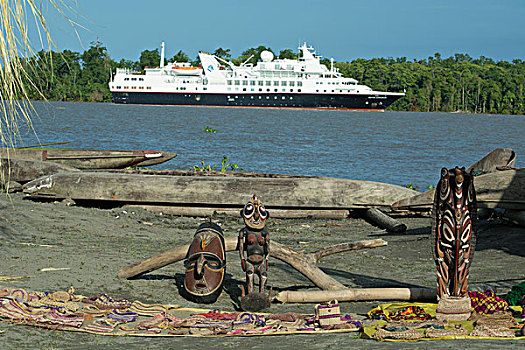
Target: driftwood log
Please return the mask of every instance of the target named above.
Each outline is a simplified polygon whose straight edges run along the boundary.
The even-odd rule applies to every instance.
[[[321,249],[311,253],[303,253],[297,252],[273,240],[271,241],[270,252],[271,256],[289,264],[320,288],[324,290],[338,290],[347,288],[344,285],[329,276],[316,266],[317,261],[323,257],[334,254],[346,251],[373,248],[387,245],[387,242],[381,239],[369,240],[345,243],[340,244]],[[184,259],[188,249],[188,245],[183,245],[169,250],[150,258],[122,268],[118,273],[118,277],[123,278],[132,278],[155,270],[167,265]],[[226,238],[225,243],[226,251],[233,251],[237,250],[237,238]]]
[[[231,216],[232,217],[239,217],[239,213],[242,208],[241,206],[233,208],[207,207],[191,206],[150,205],[132,204],[122,206],[125,208],[141,208],[156,213],[160,213],[170,215],[200,217],[210,217],[215,214]],[[309,217],[323,219],[342,219],[346,218],[350,215],[350,211],[345,209],[303,209],[299,208],[293,209],[281,209],[271,208],[271,218],[305,218]]]
[[[379,226],[380,228],[385,229],[389,232],[396,233],[402,233],[406,231],[407,227],[406,225],[396,220],[384,213],[378,209],[374,208],[363,210],[362,214],[365,218]]]
[[[317,303],[335,299],[339,301],[376,301],[383,300],[416,301],[436,301],[436,290],[429,288],[363,288],[355,289],[347,288],[342,290],[318,291],[282,291],[272,299],[282,303]]]

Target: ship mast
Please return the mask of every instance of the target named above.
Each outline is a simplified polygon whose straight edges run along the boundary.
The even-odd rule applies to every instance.
[[[165,48],[165,45],[164,40],[161,44],[161,54],[159,67],[164,67]]]

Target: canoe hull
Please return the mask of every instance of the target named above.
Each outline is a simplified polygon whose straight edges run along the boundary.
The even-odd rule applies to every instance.
[[[478,208],[525,209],[525,168],[523,169],[515,169],[499,171],[475,177],[474,183]],[[423,211],[431,209],[435,190],[433,189],[410,198],[395,202],[391,205],[394,210],[419,210]]]
[[[206,176],[189,176],[145,175],[121,173],[95,172],[86,172],[82,173],[64,173],[48,176],[32,181],[24,186],[24,192],[34,196],[143,203],[159,203],[175,205],[222,206],[238,206],[243,203],[255,193],[264,199],[266,207],[289,208],[310,208],[343,209],[379,206],[388,206],[394,201],[414,196],[417,192],[395,185],[366,181],[358,181],[334,178],[302,177]]]
[[[93,150],[59,149],[34,148],[18,149],[10,149],[2,148],[0,151],[2,157],[6,158],[30,160],[49,161],[83,170],[98,169],[120,169],[134,165],[147,166],[161,163],[174,158],[177,154],[158,151],[147,151],[141,150],[137,151],[129,150]]]

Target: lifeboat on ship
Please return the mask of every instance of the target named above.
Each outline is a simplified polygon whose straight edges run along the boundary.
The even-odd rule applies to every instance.
[[[193,76],[197,76],[202,74],[202,67],[194,67],[192,66],[188,63],[180,64],[182,63],[174,63],[171,67],[171,72],[176,75]]]

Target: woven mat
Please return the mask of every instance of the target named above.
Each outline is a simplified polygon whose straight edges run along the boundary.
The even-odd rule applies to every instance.
[[[496,327],[492,328],[487,326],[488,322],[478,325],[476,321],[451,321],[443,323],[438,321],[434,318],[437,304],[425,303],[390,303],[388,304],[382,304],[368,312],[369,317],[376,315],[380,312],[389,315],[394,315],[401,310],[411,307],[420,307],[433,318],[424,321],[416,319],[410,320],[382,320],[368,321],[363,328],[364,335],[368,338],[383,341],[420,341],[452,339],[484,339],[515,340],[525,340],[525,336],[520,336],[520,328],[525,326],[524,320],[516,317],[514,327]],[[522,312],[522,307],[512,307],[512,309],[518,313]],[[478,314],[477,319],[483,318],[483,316]],[[485,318],[490,319],[487,315]]]
[[[177,305],[144,304],[139,301],[132,302],[124,299],[117,299],[105,294],[89,297],[75,294],[73,289],[51,293],[47,292],[29,292],[22,289],[0,288],[0,320],[16,324],[47,328],[55,330],[79,332],[110,336],[175,337],[187,336],[198,337],[259,336],[299,334],[318,334],[355,332],[360,329],[346,319],[335,329],[324,329],[311,323],[311,317],[292,313],[280,314],[269,314],[242,312],[226,312],[218,310],[182,308]]]

